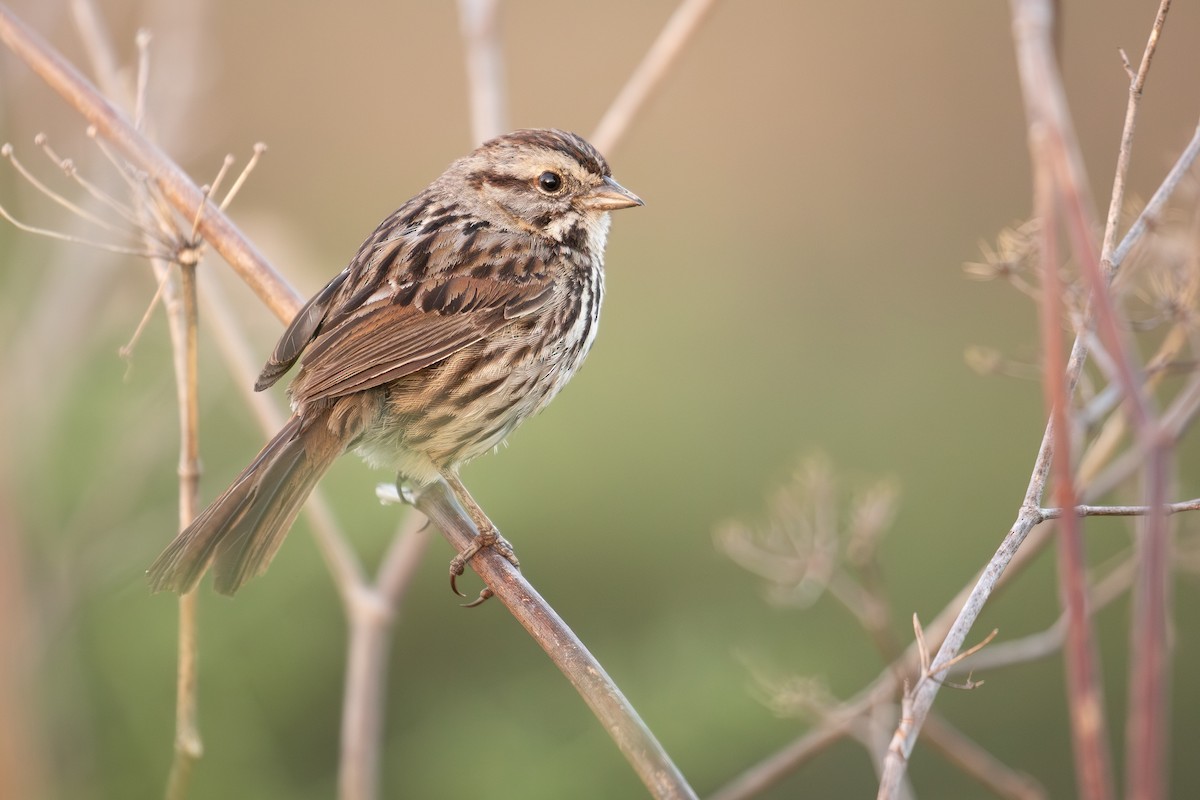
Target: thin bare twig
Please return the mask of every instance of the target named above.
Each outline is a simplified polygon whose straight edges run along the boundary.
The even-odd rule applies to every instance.
[[[712,800],[745,800],[760,794],[846,736],[857,718],[891,702],[905,674],[910,674],[919,662],[919,648],[914,640],[903,655],[886,665],[870,685],[823,717],[815,727],[733,779],[712,796]],[[1017,546],[1005,568],[990,584],[988,573],[977,574],[943,609],[925,629],[925,638],[936,643],[953,634],[952,626],[962,624],[961,611],[986,588],[988,598],[1012,582],[1034,560],[1051,539],[1051,526],[1040,526],[1042,510],[1057,515],[1059,509],[1036,509],[1049,457],[1049,441],[1044,437],[1021,513],[1001,548]],[[951,670],[952,674],[1004,665],[1008,659],[1023,659],[1028,653],[1013,654],[1010,645],[1019,645],[1027,651],[1057,651],[1061,646],[1065,620],[1049,630],[1018,642],[993,644]],[[1168,174],[1140,219],[1149,220],[1160,214],[1170,193],[1200,154],[1200,129]],[[1121,459],[1100,477],[1085,484],[1084,497],[1100,497],[1140,469],[1141,458]],[[1108,584],[1116,577],[1108,575],[1093,588],[1093,607],[1098,608],[1129,587],[1131,576],[1118,589]],[[1127,255],[1150,225],[1134,225],[1118,250]],[[1074,355],[1071,369],[1083,366]]]
[[[599,122],[589,141],[605,154],[614,151],[634,118],[649,97],[661,82],[714,5],[715,0],[682,0],[632,75]]]
[[[1114,364],[1132,426],[1146,460],[1145,493],[1151,510],[1138,544],[1141,555],[1135,588],[1127,744],[1128,762],[1126,795],[1149,800],[1165,796],[1167,636],[1167,602],[1170,580],[1166,554],[1168,530],[1163,510],[1172,443],[1162,430],[1107,287],[1109,278],[1092,241],[1094,228],[1080,151],[1072,129],[1061,82],[1052,57],[1047,22],[1052,12],[1049,3],[1014,0],[1014,26],[1031,130],[1040,132],[1045,147],[1042,168],[1053,170],[1056,190],[1075,258],[1087,285],[1098,334]],[[1068,631],[1068,690],[1077,681],[1084,696],[1071,710],[1083,796],[1105,798],[1112,795],[1103,726],[1099,725],[1100,693],[1095,684],[1095,670],[1072,664],[1076,638]],[[1119,168],[1127,167],[1134,118],[1145,75],[1141,70],[1133,82]],[[1148,68],[1169,3],[1162,2],[1141,65]],[[1123,176],[1119,173],[1114,193],[1123,192]],[[1070,515],[1062,520],[1069,531],[1077,518]],[[1095,663],[1094,650],[1089,647],[1086,660]],[[1106,234],[1110,247],[1116,233]],[[1060,498],[1062,507],[1075,505]]]
[[[1161,434],[1150,434],[1155,437],[1144,474],[1145,493],[1150,501],[1150,511],[1137,537],[1138,573],[1133,594],[1130,655],[1130,677],[1126,737],[1127,764],[1126,797],[1142,800],[1159,800],[1167,796],[1166,765],[1169,747],[1167,685],[1170,679],[1170,667],[1168,657],[1169,605],[1172,577],[1168,556],[1170,548],[1169,529],[1163,503],[1169,482],[1171,441]]]
[[[1131,634],[1131,661],[1126,738],[1126,796],[1138,800],[1155,800],[1166,797],[1166,760],[1169,747],[1167,697],[1169,670],[1167,651],[1169,600],[1172,574],[1168,563],[1169,531],[1164,503],[1168,490],[1168,462],[1172,441],[1169,429],[1160,419],[1148,418],[1149,408],[1142,408],[1134,417],[1148,461],[1144,482],[1150,510],[1137,544],[1139,552],[1138,570],[1133,599],[1133,624]],[[1170,6],[1170,0],[1162,0],[1136,76],[1130,85],[1126,128],[1131,129],[1150,64]],[[1126,398],[1137,408],[1139,397]],[[1122,153],[1128,149],[1123,138]],[[1123,166],[1119,161],[1118,174]]]
[[[1122,50],[1121,55],[1130,76],[1129,96],[1114,178],[1114,183],[1107,215],[1101,257],[1104,264],[1110,264],[1115,248],[1117,231],[1124,204],[1126,178],[1130,162],[1138,109],[1151,62],[1155,53],[1171,0],[1162,0],[1138,69],[1135,75],[1130,72],[1128,60]]]
[[[1147,516],[1154,510],[1151,506],[1145,505],[1123,506],[1108,506],[1076,505],[1074,509],[1074,516]],[[1161,513],[1168,515],[1189,511],[1200,510],[1200,497],[1194,499],[1167,504],[1161,507]],[[1041,520],[1059,519],[1063,516],[1063,508],[1045,508],[1038,511]]]
[[[822,752],[830,745],[846,735],[854,720],[881,705],[894,703],[895,694],[903,687],[904,676],[924,667],[921,662],[917,641],[912,641],[901,656],[885,666],[874,680],[832,712],[816,727],[748,769],[721,788],[710,800],[744,800],[758,795]],[[1025,545],[1013,553],[1008,568],[989,583],[982,572],[960,590],[928,625],[923,626],[925,640],[935,642],[944,641],[961,622],[962,610],[978,594],[980,585],[986,585],[989,592],[1003,589],[1027,566],[1033,561],[1050,540],[1049,527],[1037,528],[1031,523],[1021,539]]]

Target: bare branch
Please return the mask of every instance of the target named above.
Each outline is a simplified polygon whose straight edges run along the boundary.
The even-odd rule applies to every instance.
[[[1145,82],[1170,5],[1171,0],[1162,0],[1136,75],[1132,72],[1125,51],[1119,51],[1126,71],[1130,78],[1129,96],[1123,129],[1120,142],[1113,186],[1102,245],[1101,259],[1108,273],[1112,271],[1111,263],[1115,247],[1117,230],[1124,205],[1125,186],[1131,155],[1138,108],[1143,92]]]
[[[199,513],[199,407],[197,259],[180,260],[173,255],[192,251],[191,244],[159,211],[155,189],[129,178],[123,164],[116,165],[130,188],[132,206],[128,209],[79,175],[70,161],[59,158],[41,137],[44,151],[91,195],[114,209],[139,231],[148,250],[165,245],[170,256],[150,258],[167,315],[175,377],[180,436],[179,475],[179,524],[182,531]],[[179,597],[179,619],[174,752],[166,787],[167,800],[185,800],[190,787],[192,771],[204,752],[198,722],[197,621],[198,597],[192,592]],[[116,93],[120,83],[108,38],[89,3],[75,3],[77,21],[94,57],[101,79]],[[141,75],[147,70],[148,48],[140,47]],[[173,260],[180,270],[177,285],[170,277]]]
[[[1152,507],[1147,505],[1131,506],[1104,506],[1078,505],[1074,507],[1074,516],[1147,516],[1153,511]],[[1168,515],[1189,511],[1200,510],[1200,497],[1190,500],[1167,504],[1161,507],[1161,513]],[[1058,519],[1063,516],[1062,508],[1045,508],[1038,511],[1042,520]]]
[[[1055,481],[1055,496],[1062,507],[1074,507],[1076,495],[1070,445],[1072,403],[1063,361],[1063,335],[1060,320],[1063,290],[1059,277],[1057,233],[1059,222],[1055,168],[1056,155],[1062,153],[1051,148],[1048,131],[1052,122],[1038,115],[1031,84],[1045,79],[1044,70],[1029,66],[1032,60],[1042,67],[1051,50],[1026,43],[1030,36],[1020,32],[1031,26],[1021,24],[1022,14],[1014,5],[1014,30],[1018,41],[1019,65],[1028,108],[1030,149],[1034,164],[1035,214],[1040,221],[1043,292],[1039,312],[1043,360],[1045,404],[1055,432],[1051,466]],[[1066,688],[1078,786],[1081,796],[1093,800],[1106,800],[1112,796],[1111,758],[1107,749],[1105,717],[1098,679],[1097,653],[1087,604],[1086,559],[1080,518],[1069,514],[1062,522],[1058,538],[1058,567],[1060,591],[1067,618],[1065,649]],[[1044,32],[1037,29],[1035,42],[1041,45]]]

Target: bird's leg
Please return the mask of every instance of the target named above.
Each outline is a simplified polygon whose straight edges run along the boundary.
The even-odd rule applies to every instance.
[[[442,471],[442,475],[459,503],[467,513],[477,530],[477,534],[468,547],[453,558],[449,567],[451,588],[455,593],[465,597],[457,588],[456,579],[464,573],[466,563],[483,549],[490,547],[519,569],[520,563],[510,543],[505,540],[468,491],[455,470],[447,469]],[[493,595],[490,588],[484,587],[478,598],[466,607],[472,607],[483,602]]]

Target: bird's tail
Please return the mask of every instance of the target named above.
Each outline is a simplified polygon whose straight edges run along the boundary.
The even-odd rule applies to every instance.
[[[147,574],[153,591],[169,590],[182,593],[192,590],[212,563],[216,591],[231,595],[247,580],[263,572],[270,563],[315,484],[345,448],[345,439],[332,434],[323,413],[319,418],[303,420],[296,414],[268,444],[236,480],[177,536],[150,567]]]

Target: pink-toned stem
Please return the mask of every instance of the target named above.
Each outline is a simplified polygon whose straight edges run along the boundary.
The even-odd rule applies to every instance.
[[[1087,194],[1081,156],[1070,121],[1048,34],[1051,4],[1029,0],[1014,4],[1021,71],[1032,131],[1039,130],[1044,146],[1042,165],[1053,172],[1056,191],[1074,255],[1088,288],[1098,334],[1116,368],[1116,376],[1124,397],[1124,406],[1147,462],[1143,483],[1151,511],[1139,541],[1139,573],[1134,592],[1134,617],[1131,645],[1130,697],[1127,733],[1127,796],[1146,800],[1165,798],[1167,633],[1165,595],[1170,579],[1166,556],[1167,527],[1164,512],[1171,440],[1163,434],[1110,294],[1107,279],[1092,237],[1095,224]],[[1093,757],[1102,746],[1103,726],[1093,725],[1092,707],[1072,706],[1078,759],[1081,736],[1090,737]],[[1110,797],[1111,786],[1098,786],[1095,772],[1101,768],[1094,758],[1081,765],[1081,789],[1085,797]],[[1160,5],[1143,65],[1148,67],[1168,7]],[[1071,668],[1074,639],[1069,627],[1067,649],[1069,680],[1087,680],[1083,667]],[[1134,116],[1144,80],[1144,73],[1132,80],[1129,111]],[[1128,118],[1119,167],[1127,168],[1132,122]],[[1096,699],[1090,704],[1099,707],[1099,688],[1091,687]]]
[[[1058,537],[1058,566],[1060,593],[1067,621],[1064,655],[1066,671],[1066,688],[1079,795],[1088,800],[1109,800],[1113,795],[1111,769],[1102,696],[1099,687],[1097,657],[1087,599],[1086,560],[1081,521],[1075,514],[1062,517]],[[1069,435],[1072,428],[1071,396],[1066,387],[1061,318],[1063,290],[1058,274],[1057,218],[1054,178],[1046,147],[1031,125],[1031,149],[1035,162],[1035,211],[1041,229],[1042,290],[1040,309],[1042,351],[1044,364],[1043,383],[1046,405],[1056,432],[1052,460],[1055,496],[1061,508],[1075,507],[1076,501]]]

